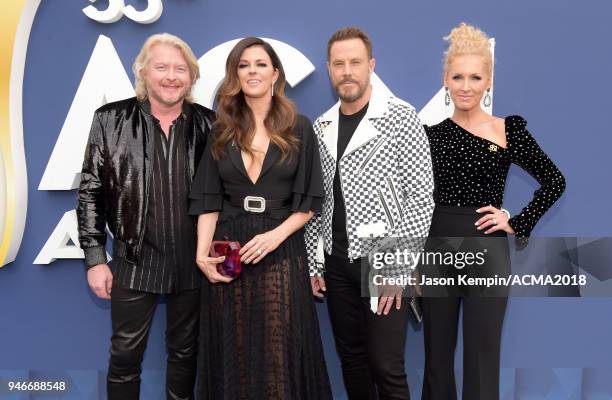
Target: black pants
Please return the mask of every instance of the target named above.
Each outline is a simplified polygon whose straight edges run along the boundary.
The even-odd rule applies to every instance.
[[[460,309],[463,305],[463,343],[464,347],[463,370],[463,400],[499,400],[499,377],[501,334],[507,302],[508,289],[504,286],[481,287],[452,285],[447,287],[424,287],[422,303],[425,351],[425,369],[422,400],[453,400],[457,398],[454,370],[455,351],[457,340]],[[477,266],[462,266],[460,270],[456,266],[430,265],[418,267],[421,274],[437,277],[457,277],[462,274],[473,278],[499,276],[508,276],[510,272],[509,250],[505,233],[499,231],[490,237],[475,229],[474,223],[483,215],[475,212],[476,207],[436,207],[431,224],[430,235],[426,248],[427,252],[437,251],[445,253],[453,251],[463,253],[485,251],[484,264]]]
[[[331,256],[326,256],[326,270],[325,274],[328,308],[337,351],[340,357],[345,388],[350,400],[400,399],[405,400],[410,398],[404,363],[406,332],[409,313],[407,305],[403,304],[400,310],[396,310],[394,303],[389,315],[377,315],[370,310],[370,297],[361,297],[362,274],[359,260],[349,264],[348,259]]]
[[[159,295],[125,288],[116,285],[112,287],[111,300],[111,315],[113,334],[111,340],[110,358],[107,381],[108,400],[126,400],[139,399],[141,366],[146,346],[151,323]],[[167,316],[166,339],[167,355],[166,390],[167,399],[192,399],[196,374],[197,350],[197,339],[199,316],[200,288],[167,295]]]

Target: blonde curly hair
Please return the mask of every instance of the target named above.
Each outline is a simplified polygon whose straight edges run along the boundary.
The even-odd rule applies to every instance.
[[[448,36],[443,39],[449,43],[448,49],[445,53],[444,67],[445,75],[448,70],[450,63],[456,58],[463,55],[481,55],[485,64],[485,68],[490,78],[492,75],[492,55],[490,41],[486,33],[474,26],[462,22],[456,27],[452,29]]]
[[[195,83],[200,77],[200,71],[198,61],[190,47],[183,40],[176,36],[168,33],[160,33],[151,36],[146,40],[140,52],[133,63],[132,70],[135,76],[135,90],[137,98],[141,101],[147,98],[148,94],[144,74],[146,68],[150,60],[150,50],[155,46],[160,44],[172,46],[180,50],[190,70],[191,86],[188,90],[185,100],[189,102],[193,102],[191,91]]]

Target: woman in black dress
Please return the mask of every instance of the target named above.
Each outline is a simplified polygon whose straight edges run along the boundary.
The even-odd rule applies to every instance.
[[[280,60],[270,45],[261,39],[251,37],[241,40],[231,51],[226,64],[226,77],[218,92],[217,120],[198,169],[191,195],[191,214],[199,215],[197,262],[205,276],[202,293],[199,365],[199,398],[213,400],[260,399],[327,399],[331,397],[317,319],[311,292],[302,228],[315,212],[320,212],[323,196],[321,168],[313,131],[308,118],[298,115],[292,102],[284,96],[285,76]],[[234,280],[217,272],[216,265],[224,259],[208,257],[212,239],[238,241],[241,245],[242,274]]]
[[[427,251],[480,253],[484,264],[468,267],[463,264],[424,266],[420,267],[421,274],[456,278],[454,287],[424,287],[423,313],[426,362],[422,400],[448,400],[457,398],[454,373],[454,357],[457,338],[459,311],[463,307],[463,400],[495,400],[499,398],[499,372],[501,332],[506,308],[508,288],[502,285],[487,287],[458,285],[459,274],[471,277],[506,277],[511,273],[507,235],[515,235],[519,246],[524,245],[536,223],[561,195],[566,187],[564,177],[526,129],[527,122],[520,116],[500,118],[489,115],[480,107],[491,107],[492,59],[488,37],[476,27],[462,24],[453,30],[447,39],[450,43],[445,62],[446,104],[454,103],[455,109],[452,117],[426,129],[430,143],[435,183],[434,196],[435,205]],[[502,207],[506,179],[511,162],[517,164],[535,178],[540,185],[529,204],[512,218]]]

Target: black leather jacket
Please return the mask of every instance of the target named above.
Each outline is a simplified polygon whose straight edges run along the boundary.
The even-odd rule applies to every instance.
[[[118,252],[130,262],[135,262],[139,255],[143,238],[146,212],[148,203],[148,192],[151,181],[151,169],[154,122],[153,116],[148,112],[148,103],[132,98],[103,105],[95,112],[86,150],[78,193],[78,202],[77,211],[79,230],[79,242],[85,253],[85,262],[88,267],[107,262],[105,247],[107,236],[105,230],[107,224],[114,238],[114,254]],[[188,155],[188,174],[191,184],[214,120],[214,112],[200,105],[184,103],[183,111],[188,119],[185,129],[186,150]]]

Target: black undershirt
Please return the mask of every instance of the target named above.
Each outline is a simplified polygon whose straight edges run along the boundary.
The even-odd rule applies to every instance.
[[[339,175],[338,162],[336,162],[336,168],[333,185],[334,203],[332,222],[332,253],[334,256],[348,258],[348,241],[346,223],[346,212]],[[339,119],[337,149],[337,161],[341,158],[359,124],[367,112],[369,102],[363,108],[356,113],[349,115],[345,115],[339,109]]]

